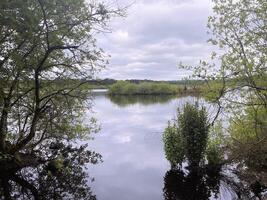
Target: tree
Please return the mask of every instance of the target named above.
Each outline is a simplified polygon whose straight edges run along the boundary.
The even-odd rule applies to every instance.
[[[188,69],[194,71],[194,76],[205,79],[208,84],[208,90],[213,93],[212,100],[218,103],[219,109],[218,114],[226,103],[230,106],[247,106],[260,105],[267,109],[267,52],[266,48],[267,44],[267,40],[266,33],[267,25],[266,21],[267,17],[267,3],[263,0],[241,0],[237,1],[227,0],[214,0],[214,5],[213,9],[214,15],[209,17],[208,24],[209,31],[211,35],[209,42],[217,47],[218,51],[211,53],[211,61],[200,61],[200,66],[182,66]],[[239,93],[241,98],[232,98],[234,93]],[[256,102],[255,97],[258,99]]]
[[[207,114],[204,108],[200,109],[187,103],[184,107],[182,112],[178,111],[178,117],[173,124],[169,123],[163,135],[164,147],[166,157],[174,166],[179,165],[184,161],[184,158],[186,158],[190,167],[199,167],[200,163],[204,158],[206,148],[208,140],[209,124],[207,118]]]
[[[244,169],[250,166],[249,172],[253,168],[262,173],[255,176],[250,173],[251,181],[255,181],[259,177],[264,177],[264,171],[266,175],[266,150],[267,134],[266,124],[267,102],[267,32],[267,2],[264,0],[240,0],[236,1],[230,0],[214,0],[214,15],[209,18],[208,25],[211,35],[210,42],[217,47],[218,51],[211,54],[211,61],[201,61],[199,66],[187,68],[194,70],[194,75],[207,81],[207,88],[206,92],[210,100],[218,104],[218,110],[213,121],[215,121],[223,110],[228,110],[231,114],[231,121],[229,133],[229,150],[231,150],[231,160],[245,164]],[[265,178],[259,178],[260,181]]]
[[[267,134],[266,124],[267,102],[267,35],[266,33],[267,25],[266,21],[267,17],[267,2],[262,0],[250,0],[230,1],[216,0],[213,8],[215,15],[209,18],[209,22],[208,26],[212,33],[211,43],[218,46],[224,51],[220,54],[212,54],[222,62],[215,75],[216,83],[218,91],[214,97],[218,103],[220,108],[228,108],[232,115],[231,119],[230,134],[230,144],[229,146],[232,150],[232,159],[238,158],[249,165],[253,162],[257,167],[259,171],[265,171]],[[207,63],[201,67],[207,71]],[[211,77],[203,74],[209,81]],[[255,148],[255,152],[250,150]]]
[[[83,125],[82,116],[86,105],[91,106],[88,97],[89,91],[84,90],[80,87],[93,77],[95,72],[105,66],[105,55],[102,50],[96,46],[95,33],[105,30],[111,17],[124,14],[121,9],[113,9],[106,5],[93,0],[86,1],[82,0],[2,0],[0,4],[0,82],[0,167],[1,173],[11,172],[15,173],[25,167],[36,167],[40,164],[45,164],[49,163],[48,155],[50,143],[54,142],[59,143],[64,142],[66,143],[75,138],[81,138],[98,129],[95,125],[94,120]]]

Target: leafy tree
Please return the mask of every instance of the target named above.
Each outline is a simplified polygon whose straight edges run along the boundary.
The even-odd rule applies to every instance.
[[[207,92],[210,100],[218,103],[218,113],[215,118],[217,118],[219,114],[226,106],[231,107],[240,107],[258,105],[263,105],[266,111],[267,107],[267,58],[267,53],[266,49],[267,43],[266,33],[267,3],[263,0],[241,0],[237,1],[229,0],[214,0],[214,5],[213,9],[214,15],[209,17],[208,24],[209,31],[211,35],[209,42],[218,47],[218,52],[211,52],[211,61],[200,61],[199,66],[181,66],[194,71],[194,76],[204,79],[207,84]],[[234,93],[238,93],[237,97],[233,98]],[[255,97],[258,99],[255,102]]]
[[[256,177],[264,177],[259,179],[263,180],[266,175],[266,140],[267,136],[266,126],[267,100],[267,39],[266,35],[267,25],[266,21],[267,17],[267,1],[263,0],[240,0],[236,1],[230,0],[214,0],[214,15],[209,17],[208,26],[211,37],[210,42],[217,47],[218,52],[211,52],[211,61],[200,61],[199,66],[194,67],[186,66],[182,66],[194,71],[194,75],[205,80],[207,84],[206,93],[210,100],[218,104],[218,110],[213,123],[221,112],[224,110],[231,112],[231,123],[229,133],[229,145],[231,152],[231,157],[233,161],[237,161],[246,165],[243,169],[250,166],[247,177],[252,176],[251,180],[254,181]],[[257,176],[252,175],[252,168],[256,169],[262,173]]]
[[[181,164],[185,158],[188,160],[189,167],[198,167],[203,159],[204,157],[207,144],[208,141],[209,125],[207,118],[207,114],[204,108],[200,109],[195,106],[191,105],[188,102],[184,107],[182,112],[178,111],[178,117],[176,122],[175,120],[173,125],[169,123],[167,128],[165,130],[163,137],[164,143],[164,147],[166,158],[174,165]]]
[[[82,127],[80,121],[81,109],[87,96],[86,92],[78,89],[79,87],[92,77],[95,71],[100,67],[104,66],[104,57],[101,49],[96,48],[96,41],[94,38],[94,30],[104,28],[110,17],[119,11],[107,10],[104,4],[93,1],[86,2],[82,0],[73,1],[69,0],[44,0],[14,1],[5,0],[0,3],[1,36],[0,41],[1,50],[0,53],[0,77],[1,81],[0,90],[0,107],[1,111],[0,122],[0,148],[2,153],[9,153],[13,154],[26,149],[31,151],[39,144],[53,137],[72,138],[78,134],[75,133],[81,133],[88,130]],[[77,78],[85,81],[72,81]]]
[[[221,89],[217,90],[220,93],[215,97],[221,108],[228,108],[232,115],[229,133],[230,133],[229,144],[231,151],[231,160],[243,163],[252,170],[254,167],[254,170],[266,173],[266,132],[267,94],[267,53],[266,49],[267,43],[266,31],[267,27],[266,21],[267,17],[267,1],[255,0],[250,1],[246,0],[234,1],[229,0],[225,1],[220,0],[216,0],[214,8],[215,15],[209,18],[209,22],[208,26],[212,33],[211,43],[218,46],[223,49],[222,53],[214,56],[221,61],[221,65],[215,76],[217,84],[221,84]],[[201,65],[203,69],[211,65],[207,64],[206,66]],[[250,173],[248,169],[246,173]]]
[[[123,14],[122,9],[113,9],[108,5],[92,0],[87,1],[81,0],[1,0],[0,5],[0,82],[0,162],[1,174],[15,173],[26,167],[36,167],[41,164],[46,166],[49,161],[50,144],[56,141],[67,142],[76,138],[83,138],[93,131],[99,130],[94,119],[83,125],[83,115],[85,106],[91,106],[88,97],[89,92],[80,87],[91,79],[98,70],[105,66],[106,62],[105,55],[101,49],[96,46],[95,34],[106,29],[111,17]],[[8,185],[8,181],[4,181],[4,185]]]

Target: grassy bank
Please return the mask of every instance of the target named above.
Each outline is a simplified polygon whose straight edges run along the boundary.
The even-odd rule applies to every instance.
[[[192,93],[197,91],[198,90],[186,88],[180,85],[171,84],[162,82],[153,83],[149,82],[143,82],[138,84],[134,83],[131,83],[127,81],[119,81],[109,87],[109,94],[112,95],[167,95],[182,94],[186,92]]]

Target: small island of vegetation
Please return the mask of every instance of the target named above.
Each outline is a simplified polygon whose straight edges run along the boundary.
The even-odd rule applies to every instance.
[[[155,82],[157,81],[151,82],[146,82],[134,83],[127,81],[118,81],[109,87],[109,94],[112,95],[170,95],[188,93],[199,93],[199,89],[198,89],[194,87],[188,87],[181,85],[177,84],[173,84],[166,82],[161,81]]]

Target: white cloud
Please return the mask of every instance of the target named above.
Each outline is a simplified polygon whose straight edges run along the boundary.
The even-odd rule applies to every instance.
[[[208,38],[206,31],[207,16],[211,15],[211,0],[136,0],[136,2],[132,5],[128,11],[128,16],[125,18],[120,18],[113,21],[112,24],[113,33],[99,37],[99,44],[107,53],[111,55],[110,64],[99,76],[120,79],[136,78],[165,79],[174,79],[181,78],[188,75],[188,72],[178,70],[177,66],[180,61],[193,65],[198,63],[199,59],[206,58],[213,48],[205,42]],[[125,0],[121,0],[117,2],[125,5]]]
[[[129,35],[127,31],[119,30],[117,31],[115,31],[112,35],[113,40],[119,43],[121,43],[129,40]]]

